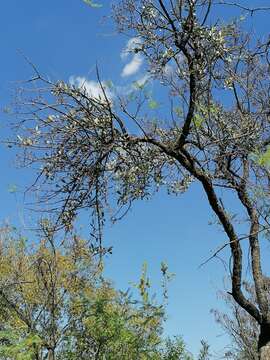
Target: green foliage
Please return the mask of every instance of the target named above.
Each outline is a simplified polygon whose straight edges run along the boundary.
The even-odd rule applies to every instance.
[[[147,83],[147,81],[141,81],[143,82],[135,81],[132,83],[134,89],[137,90],[142,90],[146,87]]]
[[[77,87],[61,81],[55,83],[38,76],[26,85],[25,94],[21,91],[21,129],[12,143],[23,149],[24,164],[34,165],[39,171],[34,187],[41,196],[41,201],[57,219],[57,225],[70,231],[80,211],[90,208],[101,240],[101,229],[106,219],[114,212],[120,218],[127,213],[134,200],[148,198],[165,185],[169,193],[179,194],[187,190],[193,180],[200,182],[210,205],[228,238],[226,244],[231,251],[233,297],[257,320],[270,318],[269,303],[263,295],[264,287],[259,253],[261,229],[269,228],[269,206],[262,211],[262,201],[254,201],[254,188],[269,194],[269,179],[270,149],[265,150],[265,144],[269,143],[269,92],[266,85],[269,81],[268,43],[255,37],[255,33],[246,34],[236,21],[225,24],[217,16],[215,1],[181,1],[175,9],[176,1],[142,1],[122,0],[113,5],[113,16],[120,31],[140,40],[140,48],[133,51],[145,58],[145,78],[166,87],[170,98],[160,120],[153,120],[149,112],[158,108],[159,104],[144,90],[146,83],[141,80],[133,84],[133,91],[115,98],[112,104],[103,98],[93,98],[84,87]],[[47,263],[53,270],[55,280],[60,272],[59,293],[66,292],[68,296],[65,303],[66,319],[72,319],[68,328],[65,348],[73,358],[90,358],[97,350],[106,357],[136,358],[160,356],[163,308],[154,303],[149,295],[150,283],[144,268],[138,287],[141,302],[132,303],[131,299],[123,296],[102,281],[95,285],[89,284],[64,253],[58,252],[56,257],[41,251],[43,262],[39,276],[46,285],[41,289],[35,279],[36,271],[28,272],[31,286],[23,286],[23,290],[15,288],[9,294],[11,303],[18,298],[39,309],[44,307],[51,317],[51,309],[42,302],[52,280],[43,275]],[[259,304],[246,301],[241,289],[244,259],[242,249],[248,241],[253,251],[250,259]],[[170,357],[175,357],[184,349],[181,342],[170,343]],[[229,213],[234,213],[234,205],[241,218],[245,215],[246,226],[239,225]],[[6,260],[3,270],[5,280],[14,272]],[[226,208],[226,193],[234,195],[235,202]],[[73,284],[67,274],[73,271],[78,274],[77,283]],[[200,359],[208,358],[208,347],[204,342]],[[18,275],[17,257],[12,252],[13,263]],[[84,1],[93,8],[101,6],[91,0]],[[24,256],[22,264],[30,265],[29,256]],[[239,238],[247,241],[236,241],[244,228],[248,232]],[[163,263],[162,271],[167,277],[167,268]],[[179,117],[176,122],[173,112]],[[224,97],[225,91],[230,97]]]
[[[151,99],[148,101],[148,105],[151,110],[154,110],[158,108],[159,106],[158,102],[153,99]]]
[[[210,346],[209,347],[208,343],[203,340],[201,342],[201,346],[202,346],[199,353],[198,360],[209,360],[210,358],[209,350]]]
[[[89,360],[93,359],[108,360],[191,360],[192,358],[180,337],[163,340],[163,324],[165,320],[165,303],[158,304],[153,295],[149,278],[147,274],[147,264],[143,264],[142,272],[138,282],[134,284],[134,295],[129,291],[124,292],[115,290],[111,283],[103,278],[100,265],[96,262],[86,241],[75,235],[71,238],[65,240],[65,245],[57,246],[57,240],[48,220],[44,220],[42,238],[32,244],[24,237],[16,234],[14,229],[8,227],[2,228],[0,247],[0,360],[25,360],[42,359],[48,357],[50,350],[58,360]],[[167,301],[167,285],[172,277],[165,262],[161,264],[163,296]]]
[[[131,300],[128,295],[113,294],[109,288],[107,291],[102,290],[95,299],[88,297],[80,298],[80,313],[74,314],[75,326],[68,335],[73,339],[72,344],[72,349],[68,350],[75,360],[79,354],[82,359],[88,359],[93,351],[96,352],[98,348],[100,353],[106,359],[144,359],[148,358],[157,351],[157,347],[161,341],[160,338],[162,315],[157,307],[141,305],[138,303],[131,306]],[[90,338],[92,345],[92,349],[88,347]],[[62,347],[66,350],[66,345]],[[83,358],[81,354],[85,354]]]
[[[174,109],[175,114],[179,117],[182,117],[183,115],[183,109],[182,109],[178,106],[177,105]]]
[[[8,187],[8,192],[11,193],[16,193],[18,190],[18,188],[16,184],[10,184]]]
[[[83,0],[86,4],[93,8],[100,8],[104,5],[95,2],[92,0]]]
[[[195,114],[193,118],[193,122],[196,128],[202,127],[201,126],[204,121],[204,118],[200,115],[199,114]]]
[[[49,221],[45,220],[41,222],[43,229],[42,237],[38,242],[32,243],[24,237],[16,234],[12,228],[2,228],[0,247],[0,359],[29,360],[46,357],[51,350],[58,359],[67,360],[83,359],[130,360],[146,359],[161,360],[178,359],[175,354],[179,354],[179,359],[188,359],[188,357],[181,357],[185,351],[183,343],[180,339],[164,342],[162,337],[165,314],[164,304],[158,304],[150,294],[151,288],[146,264],[143,265],[141,277],[134,287],[138,293],[123,292],[115,290],[110,282],[104,279],[100,268],[92,256],[91,249],[84,240],[75,235],[70,239],[65,239],[65,246],[58,246]],[[170,275],[166,264],[162,263],[161,268],[164,280],[162,287],[166,288]]]
[[[257,158],[256,158],[258,165],[268,167],[270,166],[270,148],[269,145],[267,149],[264,153],[259,153],[254,155],[256,156],[257,154]]]
[[[18,329],[8,329],[10,330],[0,331],[0,358],[2,357],[15,360],[32,360],[39,349],[42,345],[42,341],[39,336],[35,334],[27,333]]]
[[[167,339],[165,342],[165,347],[163,351],[162,360],[193,360],[192,356],[186,349],[185,343],[183,342],[182,338],[178,337],[174,337],[173,339]]]

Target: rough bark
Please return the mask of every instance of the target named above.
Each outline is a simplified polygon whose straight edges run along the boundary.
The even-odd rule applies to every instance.
[[[258,344],[259,359],[262,360],[269,360],[270,358],[270,325],[269,323],[265,323],[260,326],[260,332]]]

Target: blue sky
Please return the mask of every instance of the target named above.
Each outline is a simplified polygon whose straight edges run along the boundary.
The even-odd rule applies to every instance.
[[[148,263],[149,272],[154,288],[159,289],[160,261],[168,262],[170,271],[176,274],[169,291],[168,320],[165,328],[167,334],[182,334],[190,349],[197,352],[201,338],[206,339],[214,350],[220,350],[226,344],[227,340],[209,312],[211,308],[222,308],[222,303],[217,298],[217,291],[222,289],[225,272],[222,263],[214,260],[199,269],[199,265],[210,255],[210,251],[216,248],[225,241],[225,236],[213,226],[207,225],[212,217],[206,200],[199,186],[193,185],[188,193],[177,197],[169,196],[162,192],[149,201],[137,202],[127,217],[118,224],[106,228],[105,243],[114,247],[113,255],[107,259],[106,273],[120,289],[126,289],[131,281],[137,281],[144,260]],[[128,39],[117,34],[109,20],[103,22],[102,17],[109,14],[109,1],[100,9],[91,9],[79,0],[66,0],[28,1],[10,0],[1,3],[0,30],[2,35],[1,44],[1,70],[0,93],[1,108],[8,106],[12,100],[12,94],[17,81],[28,79],[33,74],[23,55],[30,59],[40,71],[55,80],[61,79],[80,78],[87,79],[93,91],[96,79],[95,67],[97,62],[102,79],[110,80],[122,87],[143,77],[143,64],[136,74],[130,75],[135,69],[140,67],[140,60],[125,58],[121,54],[126,45]],[[23,198],[20,193],[12,194],[7,190],[15,184],[19,190],[34,177],[31,171],[14,169],[14,153],[2,145],[1,150],[1,219],[16,223],[20,226],[27,226],[31,221],[31,215],[24,210]],[[7,124],[11,119],[5,114],[1,114],[1,130],[5,137],[8,133]],[[263,31],[268,19],[263,15],[260,22],[255,24],[258,32]],[[242,4],[252,4],[268,2],[246,0]],[[223,16],[230,16],[229,10]]]

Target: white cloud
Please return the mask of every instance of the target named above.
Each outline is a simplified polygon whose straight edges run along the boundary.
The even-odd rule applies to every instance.
[[[69,80],[70,84],[73,85],[77,86],[79,88],[85,89],[89,96],[100,100],[105,101],[105,97],[103,91],[99,82],[91,80],[88,80],[84,77],[77,76],[79,77],[77,77],[71,76]],[[101,83],[106,93],[106,97],[111,101],[113,97],[113,93],[108,88],[108,86],[106,86],[106,82],[102,81]]]
[[[143,63],[143,59],[141,55],[139,54],[135,54],[130,62],[124,66],[124,67],[121,74],[122,77],[125,77],[133,75],[139,71]]]
[[[129,39],[125,47],[122,51],[120,55],[122,59],[126,59],[129,55],[129,54],[133,54],[132,60],[127,64],[124,67],[121,74],[122,77],[127,77],[133,75],[139,71],[143,63],[143,57],[138,53],[134,53],[134,49],[139,48],[142,42],[141,39],[137,37],[132,37],[134,38]]]

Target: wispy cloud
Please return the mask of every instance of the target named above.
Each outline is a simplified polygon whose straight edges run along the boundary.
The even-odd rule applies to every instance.
[[[127,77],[136,74],[140,69],[143,63],[143,57],[138,53],[134,53],[134,50],[139,47],[140,47],[141,43],[141,42],[140,38],[136,37],[132,37],[134,38],[129,39],[125,47],[122,51],[120,55],[122,59],[126,59],[129,55],[129,54],[133,54],[132,60],[127,64],[124,67],[121,74],[122,77]]]
[[[102,87],[105,90],[107,99],[112,101],[113,96],[114,96],[112,92],[108,87],[106,84],[106,82],[102,81],[100,86],[99,82],[92,80],[88,80],[84,77],[76,76],[78,77],[72,76],[69,79],[70,84],[76,86],[85,90],[90,97],[98,99],[104,101],[106,100],[103,92]]]
[[[130,62],[124,66],[124,67],[121,74],[122,77],[127,77],[136,74],[140,69],[143,63],[143,59],[141,55],[139,54],[135,54]]]
[[[69,79],[69,83],[77,87],[85,90],[90,97],[104,101],[106,100],[103,90],[105,91],[107,99],[111,102],[119,95],[125,95],[133,91],[135,87],[134,84],[135,83],[139,86],[143,86],[150,79],[149,74],[140,74],[139,71],[143,63],[143,56],[139,53],[134,50],[140,48],[142,42],[139,37],[133,37],[128,40],[125,47],[122,50],[120,54],[122,60],[127,60],[130,56],[131,60],[124,65],[120,76],[124,78],[137,74],[137,81],[133,81],[129,84],[114,86],[110,86],[107,81],[102,80],[100,84],[99,82],[94,80],[90,80],[83,76],[71,76]]]

